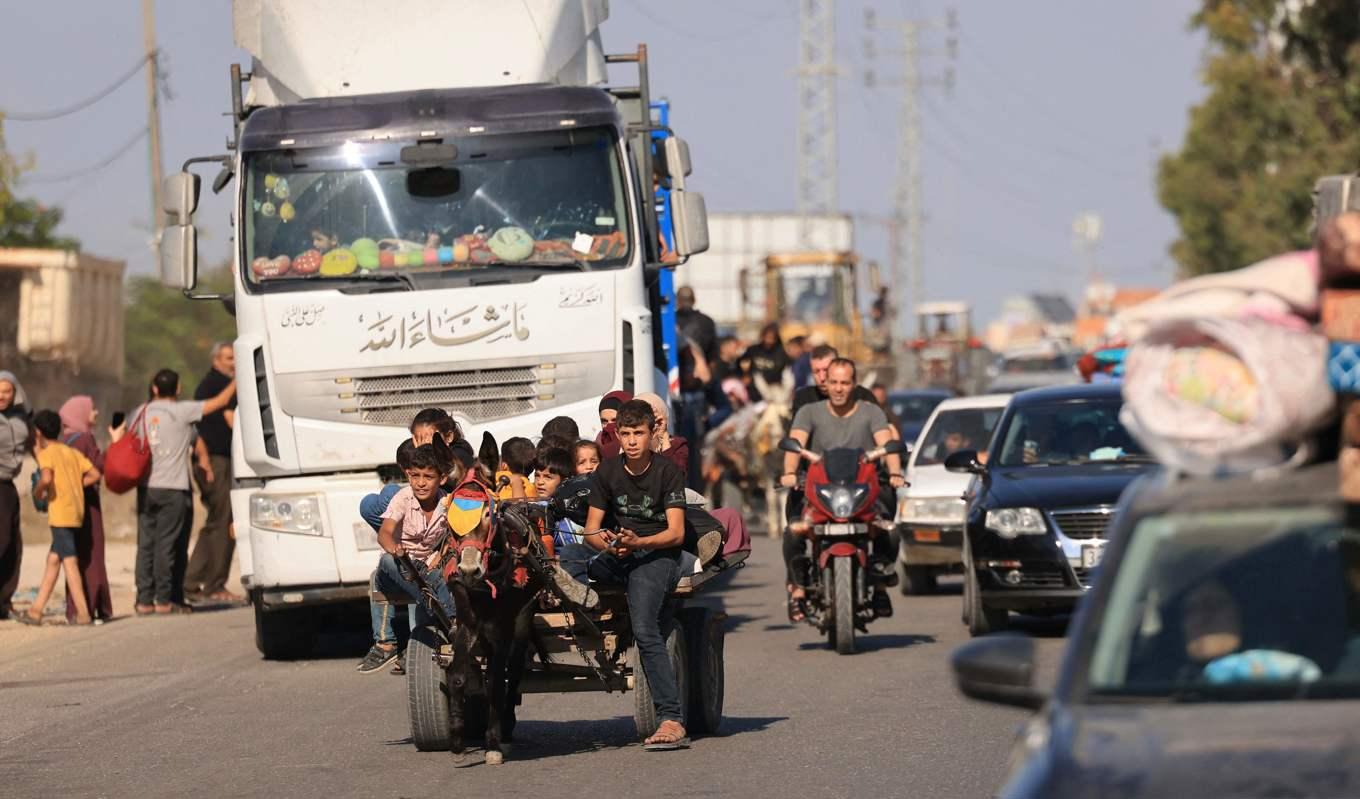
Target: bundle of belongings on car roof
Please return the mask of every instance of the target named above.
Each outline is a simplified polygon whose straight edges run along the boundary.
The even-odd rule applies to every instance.
[[[1338,459],[1341,497],[1350,504],[1360,502],[1360,212],[1343,213],[1319,227],[1317,238],[1321,275],[1321,315],[1322,331],[1328,340],[1327,375],[1331,387],[1338,395],[1341,418]]]
[[[1129,343],[1123,360],[1125,405],[1122,418],[1127,430],[1166,466],[1190,474],[1211,476],[1306,462],[1314,453],[1312,436],[1334,418],[1336,399],[1327,381],[1327,338],[1318,332],[1321,267],[1317,250],[1287,253],[1232,272],[1206,275],[1179,282],[1153,299],[1120,313],[1115,321]]]

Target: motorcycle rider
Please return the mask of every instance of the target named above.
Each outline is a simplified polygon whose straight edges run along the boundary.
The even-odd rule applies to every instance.
[[[886,444],[893,439],[892,429],[882,409],[872,402],[860,401],[855,395],[857,371],[854,361],[837,357],[828,364],[825,382],[827,397],[825,401],[806,404],[795,415],[789,435],[804,447],[819,455],[836,448],[855,448],[869,450]],[[793,559],[806,553],[806,539],[784,530],[784,547],[790,619],[797,622],[805,616],[803,605],[805,591],[795,582],[792,566]],[[799,481],[798,465],[802,457],[795,453],[785,453],[781,485],[794,489]],[[905,484],[900,455],[891,454],[886,456],[892,488],[900,488]],[[882,584],[877,584],[874,593],[874,609],[882,616],[891,615],[891,604]],[[882,546],[873,548],[875,571],[881,576],[891,572],[891,562],[883,558]]]

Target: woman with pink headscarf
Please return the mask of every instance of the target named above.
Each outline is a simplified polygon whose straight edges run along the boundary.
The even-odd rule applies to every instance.
[[[105,561],[105,545],[99,487],[97,483],[85,489],[85,517],[81,531],[77,538],[77,556],[92,617],[97,625],[113,618],[110,590]],[[98,416],[93,399],[86,395],[76,395],[67,400],[59,410],[62,426],[61,441],[81,453],[102,472],[104,465],[104,454],[100,449],[92,432]],[[76,610],[68,594],[66,613],[69,622],[76,617]],[[122,427],[109,432],[115,441],[122,437]]]

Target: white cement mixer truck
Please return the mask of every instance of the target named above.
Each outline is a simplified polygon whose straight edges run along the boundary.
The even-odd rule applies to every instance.
[[[457,1],[235,0],[234,38],[254,58],[247,71],[231,66],[232,135],[229,153],[192,159],[165,180],[161,279],[195,299],[222,300],[236,313],[239,404],[233,447],[233,507],[242,578],[256,611],[257,644],[267,658],[308,652],[324,615],[363,599],[379,552],[374,534],[358,515],[359,499],[380,486],[374,469],[391,461],[413,415],[423,407],[445,407],[475,441],[488,429],[501,441],[518,434],[535,438],[547,418],[571,415],[587,435],[598,429],[596,401],[610,389],[655,390],[657,274],[708,246],[703,197],[684,188],[691,164],[683,139],[653,139],[645,45],[623,56],[606,55],[599,36],[606,0]],[[196,294],[196,207],[202,168],[217,170],[212,189],[233,192],[233,292],[226,296]],[[655,180],[671,187],[674,249],[663,246],[651,197]],[[608,64],[629,78],[622,87],[607,83]]]

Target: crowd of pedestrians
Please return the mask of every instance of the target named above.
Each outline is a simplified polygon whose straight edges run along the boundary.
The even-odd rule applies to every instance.
[[[152,376],[146,401],[128,414],[117,413],[105,431],[110,449],[124,441],[146,456],[138,464],[135,484],[137,517],[136,598],[132,611],[138,615],[177,615],[191,612],[194,601],[239,602],[242,598],[226,589],[235,544],[230,505],[230,446],[235,404],[234,355],[230,343],[214,346],[211,366],[190,400],[180,400],[180,376],[167,368]],[[0,370],[0,619],[39,625],[59,579],[64,579],[68,624],[101,624],[115,617],[105,556],[105,538],[101,485],[109,452],[98,439],[100,413],[92,396],[73,395],[56,410],[33,408],[16,374]],[[23,612],[13,607],[23,560],[22,505],[17,481],[30,456],[35,463],[29,496],[36,510],[45,514],[52,541],[36,596]],[[207,514],[191,559],[188,550],[194,515],[191,481],[197,482]]]

